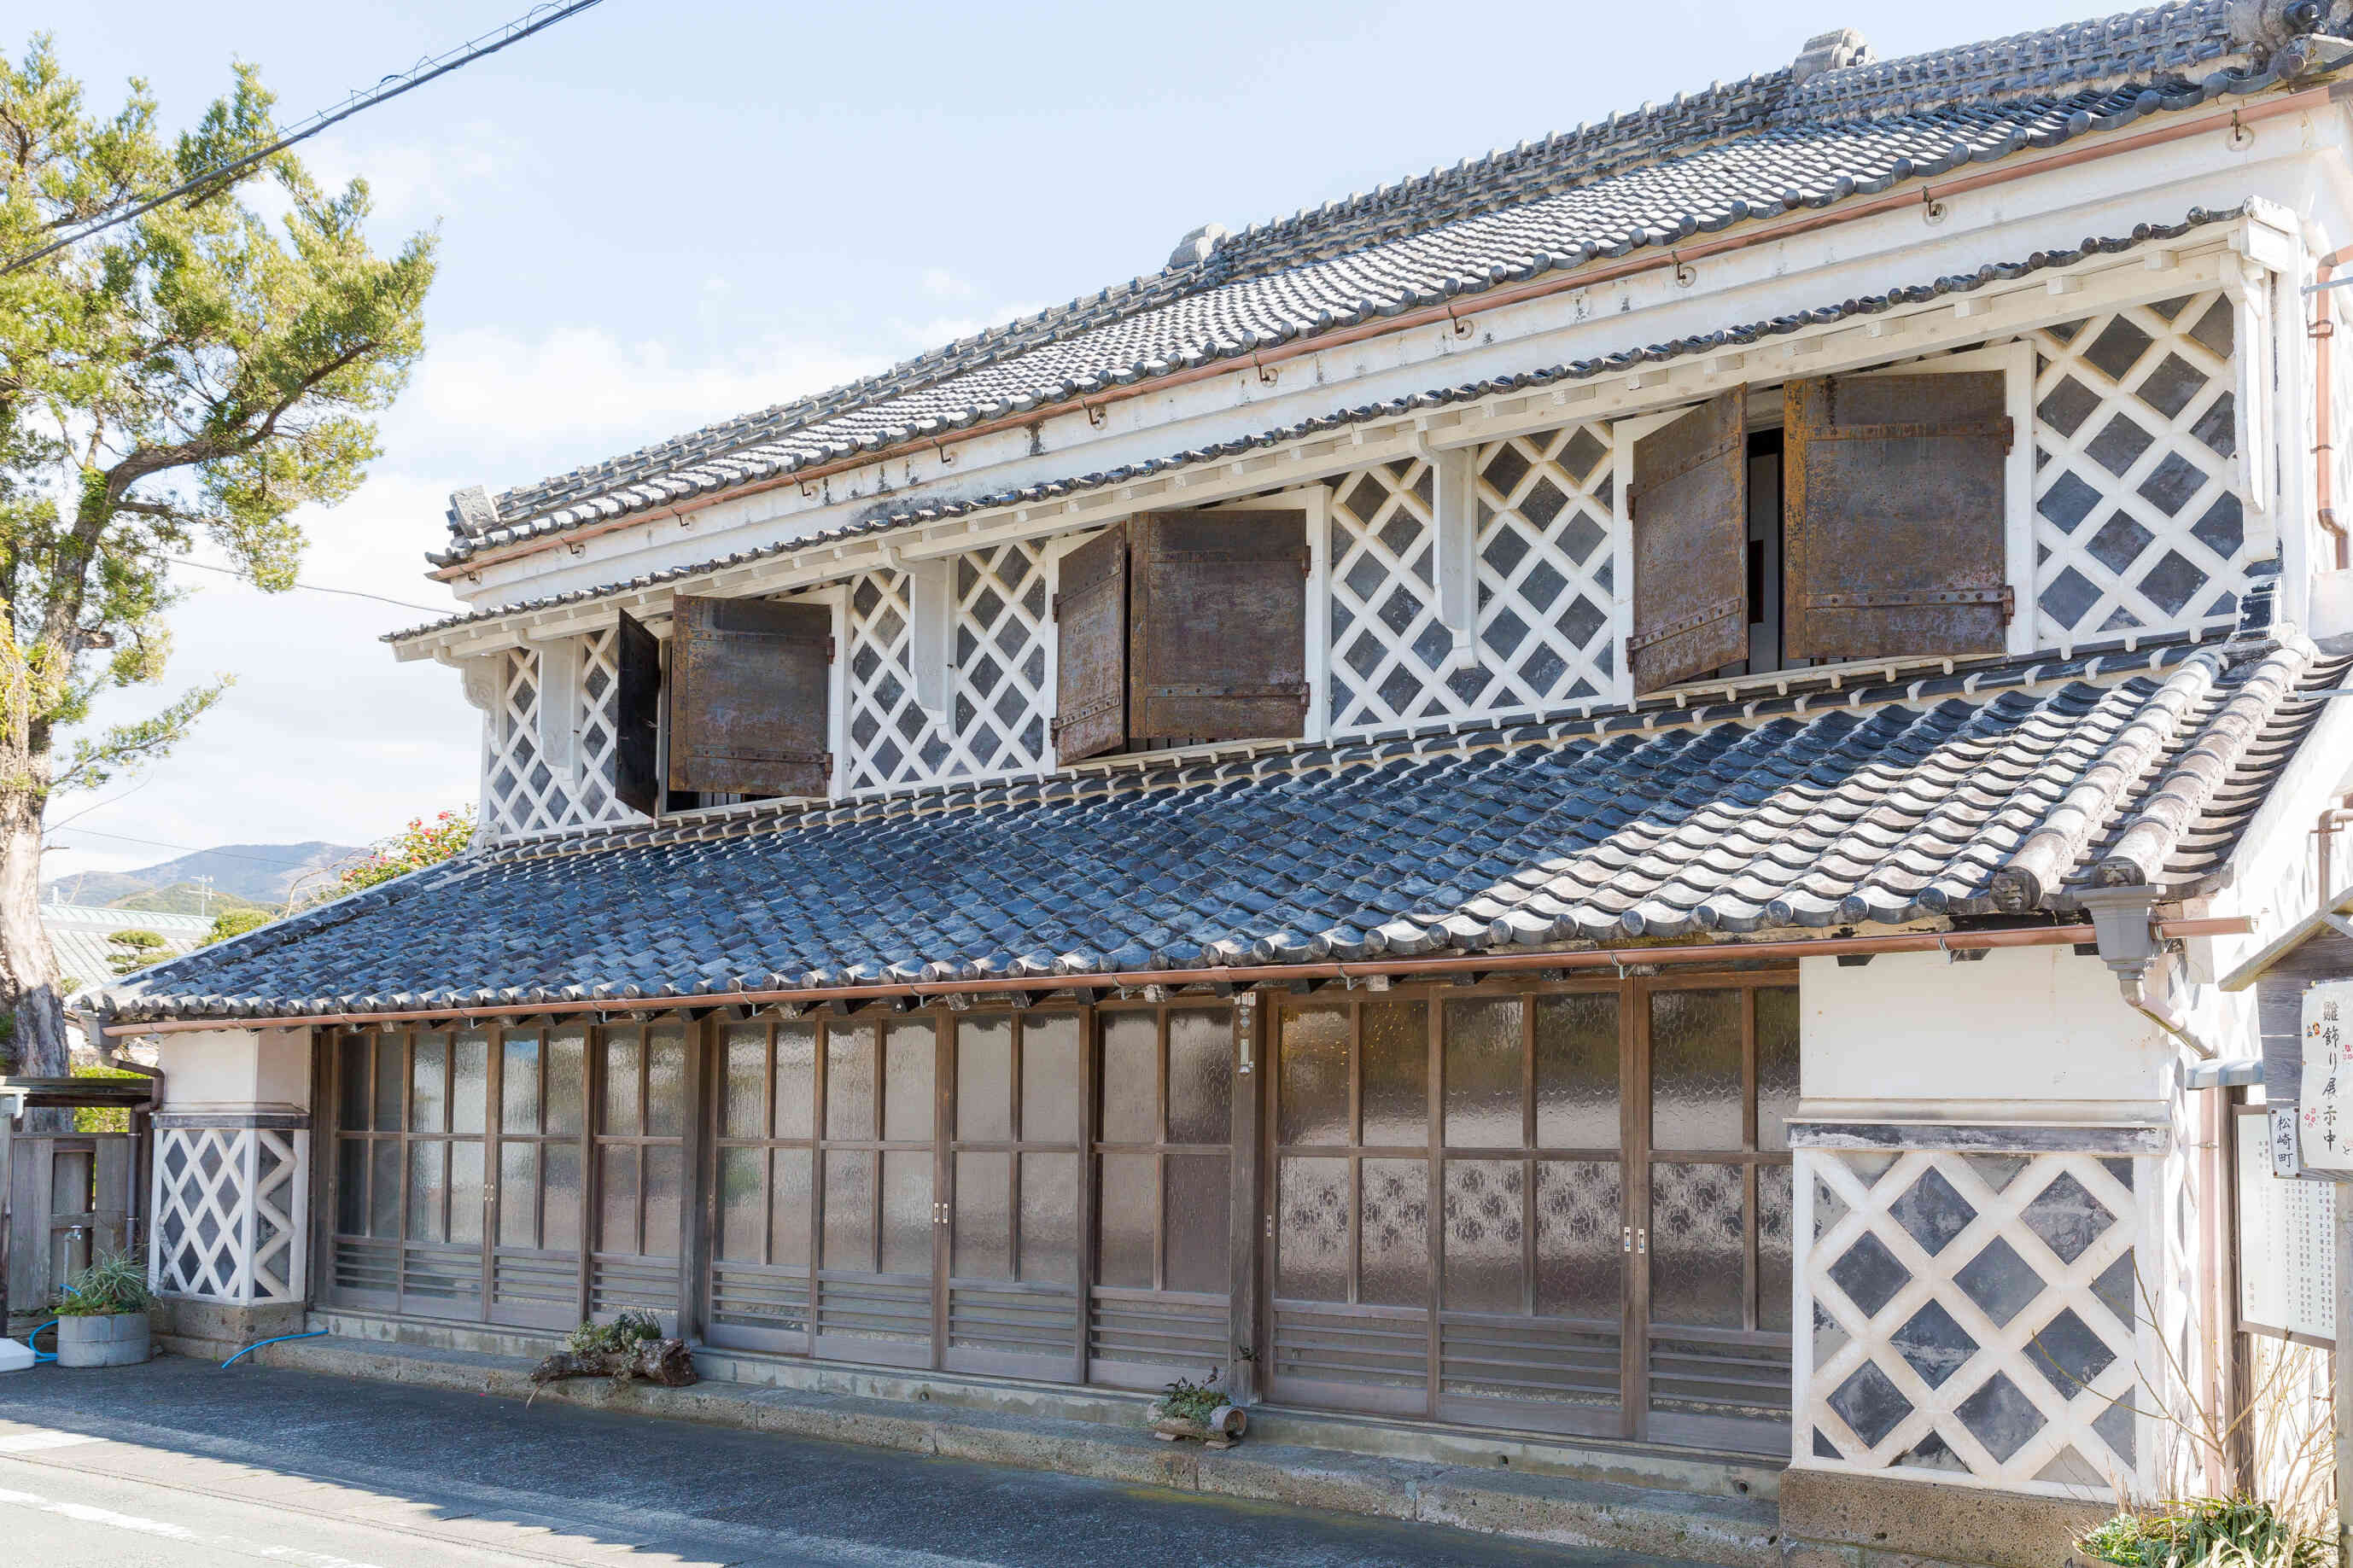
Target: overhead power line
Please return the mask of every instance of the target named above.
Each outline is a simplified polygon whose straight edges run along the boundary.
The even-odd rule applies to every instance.
[[[105,837],[155,847],[174,848],[258,862],[276,866],[300,868],[309,866],[312,862],[282,859],[279,858],[258,856],[224,849],[190,846],[81,827],[72,827],[69,832]]]
[[[343,102],[314,115],[265,147],[206,171],[167,190],[137,200],[75,226],[49,244],[0,266],[0,275],[9,274],[111,227],[134,219],[191,192],[210,185],[315,135],[333,124],[505,47],[596,5],[600,0],[550,0],[517,19],[438,56],[425,58],[406,71],[385,76],[373,88],[351,93]]]
[[[327,586],[298,581],[291,585],[294,589],[368,599],[408,609],[440,615],[452,613],[453,605],[429,606],[363,591]],[[176,556],[151,556],[148,558],[171,566],[183,566],[237,577],[249,583],[243,574],[233,568],[223,567]]]

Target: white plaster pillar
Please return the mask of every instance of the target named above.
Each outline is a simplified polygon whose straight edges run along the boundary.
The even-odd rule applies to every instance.
[[[311,1037],[310,1030],[224,1028],[160,1032],[157,1037],[164,1098],[153,1119],[155,1142],[149,1226],[150,1280],[159,1297],[240,1308],[301,1306],[308,1295]]]

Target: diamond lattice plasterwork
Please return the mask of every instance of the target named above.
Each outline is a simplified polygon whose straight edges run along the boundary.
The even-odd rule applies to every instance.
[[[1476,618],[1471,647],[1460,658],[1440,612],[1433,469],[1423,458],[1404,459],[1335,478],[1327,552],[1330,603],[1331,731],[1335,735],[1364,732],[1407,722],[1561,705],[1606,696],[1613,685],[1610,447],[1600,432],[1579,426],[1491,443],[1474,453]]]
[[[157,1130],[150,1252],[150,1281],[159,1292],[241,1305],[303,1300],[305,1289],[305,1220],[309,1134],[306,1131],[256,1128],[174,1127]]]
[[[515,649],[498,656],[497,686],[483,727],[482,816],[493,837],[508,837],[564,827],[573,804],[562,783],[541,756],[537,727],[539,686],[538,655],[533,651]]]
[[[1810,1194],[1812,1234],[1800,1264],[1800,1321],[1812,1318],[1811,1369],[1799,1400],[1796,1453],[1801,1465],[1853,1470],[1955,1474],[2010,1488],[2064,1495],[2145,1492],[2133,1411],[2144,1374],[2137,1349],[2136,1244],[2139,1233],[2132,1161],[2082,1155],[1997,1156],[1934,1152],[1855,1155],[1805,1149],[1798,1153],[1798,1179]]]
[[[2036,646],[2056,646],[2119,631],[2182,629],[2235,615],[2247,563],[2269,546],[2252,547],[2237,486],[2233,303],[2219,291],[2209,291],[2052,327],[2035,334]]]
[[[638,819],[638,815],[616,797],[617,703],[618,678],[617,629],[608,627],[583,638],[575,721],[576,739],[576,774],[565,826],[586,826]]]
[[[905,572],[887,570],[856,577],[849,586],[845,690],[847,750],[846,787],[853,792],[920,783],[939,775],[951,750],[919,703],[912,665],[911,579]]]

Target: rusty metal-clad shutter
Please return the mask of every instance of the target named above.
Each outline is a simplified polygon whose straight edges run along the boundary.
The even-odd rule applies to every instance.
[[[1736,390],[1719,395],[1633,445],[1633,473],[1628,498],[1633,544],[1632,626],[1626,659],[1636,692],[1648,692],[1747,658],[1746,474],[1744,394]]]
[[[1052,726],[1058,759],[1065,763],[1119,747],[1127,741],[1125,663],[1128,635],[1128,562],[1126,528],[1124,524],[1112,527],[1061,559],[1053,611],[1057,626],[1057,709]]]
[[[1299,737],[1304,733],[1309,691],[1306,670],[1306,580],[1309,557],[1303,512],[1147,512],[1131,521],[1130,732],[1134,738],[1216,740]]]
[[[2012,433],[2001,372],[1824,378],[1791,383],[1785,388],[1785,653],[1789,657],[1845,658],[2001,651],[2012,601],[2006,577],[2004,472]]]
[[[618,616],[616,647],[617,671],[615,700],[615,795],[624,804],[648,816],[657,816],[660,784],[659,759],[660,685],[660,644],[654,635],[625,611]]]
[[[681,596],[673,609],[669,784],[673,790],[801,796],[824,795],[830,762],[827,748],[832,611],[827,606],[747,599]]]

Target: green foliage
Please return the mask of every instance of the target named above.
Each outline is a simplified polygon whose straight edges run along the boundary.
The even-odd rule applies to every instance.
[[[147,1282],[144,1259],[125,1252],[101,1257],[64,1281],[52,1308],[60,1317],[108,1315],[145,1311],[153,1302]]]
[[[1167,1416],[1206,1424],[1214,1411],[1228,1401],[1225,1394],[1213,1386],[1198,1384],[1181,1377],[1164,1386],[1159,1403],[1163,1414]]]
[[[130,1110],[121,1107],[79,1107],[74,1110],[74,1131],[79,1133],[126,1132],[130,1131]],[[87,1062],[77,1062],[71,1065],[71,1076],[78,1079],[142,1079],[144,1075],[121,1068]]]
[[[199,946],[210,945],[249,931],[272,922],[278,917],[271,911],[257,905],[228,910],[216,916]]]
[[[2093,1558],[2126,1568],[2331,1568],[2336,1557],[2334,1545],[2321,1535],[2297,1531],[2270,1501],[2243,1496],[2177,1500],[2152,1516],[2119,1514],[2080,1539],[2077,1546]]]
[[[232,910],[266,910],[269,907],[232,894],[208,889],[193,881],[182,881],[111,900],[105,907],[120,910],[183,914],[215,914]]]
[[[168,944],[159,933],[142,928],[132,928],[111,933],[107,939],[109,945],[115,950],[108,958],[110,969],[118,977],[160,961],[168,952]]]
[[[471,840],[477,826],[473,807],[470,805],[459,811],[443,810],[431,818],[412,818],[403,830],[377,843],[364,858],[344,868],[319,896],[323,900],[342,897],[448,859],[462,851]]]
[[[611,1323],[583,1322],[568,1334],[566,1348],[575,1354],[586,1356],[607,1353],[630,1353],[640,1342],[662,1338],[659,1322],[652,1313],[639,1310],[624,1310]]]

